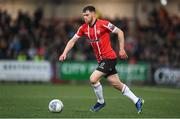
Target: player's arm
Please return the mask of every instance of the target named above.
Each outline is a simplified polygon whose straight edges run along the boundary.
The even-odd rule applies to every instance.
[[[120,58],[125,59],[127,58],[127,55],[124,49],[124,35],[123,31],[108,21],[102,21],[104,22],[103,25],[103,26],[109,30],[110,32],[115,33],[118,35],[119,46],[120,48],[119,54]]]
[[[122,30],[117,27],[115,27],[113,31],[114,34],[115,32],[118,36],[119,45],[120,49],[119,54],[120,58],[124,59],[128,58],[128,57],[124,48],[124,34]]]
[[[79,37],[76,36],[76,33],[68,42],[63,52],[60,56],[59,59],[60,61],[64,61],[66,58],[68,53],[73,47],[79,38]]]

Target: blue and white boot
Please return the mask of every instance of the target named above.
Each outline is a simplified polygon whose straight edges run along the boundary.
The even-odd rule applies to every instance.
[[[142,100],[140,97],[135,105],[137,109],[139,115],[142,111],[142,109],[144,102],[143,98]]]
[[[95,105],[90,108],[90,111],[94,112],[98,111],[103,108],[106,104],[105,103],[101,104],[102,103],[97,102]]]

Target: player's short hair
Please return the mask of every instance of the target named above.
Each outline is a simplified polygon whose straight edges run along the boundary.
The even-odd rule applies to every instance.
[[[96,12],[96,10],[94,6],[90,5],[87,6],[83,8],[83,13],[87,12],[85,11]]]

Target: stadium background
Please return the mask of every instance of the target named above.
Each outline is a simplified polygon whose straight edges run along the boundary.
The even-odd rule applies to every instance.
[[[23,0],[0,0],[0,118],[8,117],[12,118],[25,117],[35,118],[46,117],[75,117],[79,118],[96,117],[163,117],[179,117],[180,103],[179,91],[180,83],[180,8],[180,2],[176,0],[85,0]],[[96,100],[88,81],[89,75],[97,65],[91,47],[87,42],[85,37],[81,38],[69,54],[66,62],[62,63],[58,62],[58,57],[62,52],[66,44],[83,22],[81,13],[83,7],[88,4],[93,4],[97,9],[97,17],[109,20],[124,31],[126,42],[125,47],[129,57],[126,61],[119,60],[117,67],[119,73],[122,80],[130,86],[136,93],[144,98],[146,102],[144,113],[140,116],[137,115],[133,106],[120,94],[114,91],[105,80],[103,80],[105,97],[108,103],[107,108],[95,114],[89,113],[88,108]],[[65,108],[62,114],[54,114],[48,113],[47,106],[49,101],[54,98],[60,98],[65,104]],[[118,53],[117,36],[112,34],[112,46]]]

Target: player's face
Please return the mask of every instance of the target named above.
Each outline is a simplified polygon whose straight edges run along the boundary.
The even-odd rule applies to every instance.
[[[93,17],[95,13],[93,12],[87,11],[83,13],[83,16],[85,23],[90,24],[91,24],[92,20],[93,22]]]

